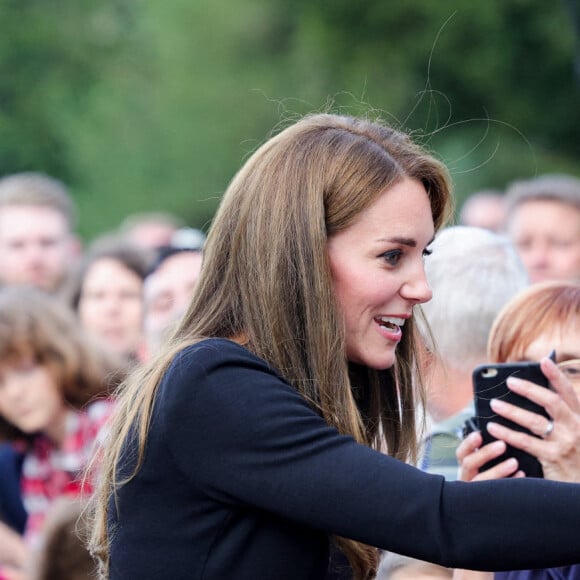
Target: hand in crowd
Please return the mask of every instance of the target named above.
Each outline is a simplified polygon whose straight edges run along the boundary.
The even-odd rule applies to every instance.
[[[22,572],[22,569],[27,561],[28,557],[28,551],[21,537],[4,523],[0,522],[0,580],[21,580],[25,578]]]
[[[479,432],[471,433],[459,446],[456,453],[460,468],[460,479],[464,481],[496,479],[506,477],[524,477],[525,473],[518,469],[517,460],[510,458],[479,474],[479,469],[487,462],[501,455],[506,450],[506,443],[534,455],[541,462],[545,479],[569,482],[580,482],[580,400],[570,382],[551,360],[545,359],[541,362],[542,370],[552,385],[552,389],[547,389],[530,382],[514,378],[507,379],[509,388],[516,393],[544,407],[552,419],[552,423],[544,417],[499,400],[492,401],[492,409],[499,415],[528,429],[538,437],[510,429],[493,422],[488,424],[489,433],[499,440],[482,447],[482,438]]]

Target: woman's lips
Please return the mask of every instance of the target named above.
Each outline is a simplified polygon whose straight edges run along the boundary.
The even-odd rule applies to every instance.
[[[382,336],[388,340],[397,342],[401,340],[402,336],[402,327],[405,321],[404,318],[381,316],[374,319]]]

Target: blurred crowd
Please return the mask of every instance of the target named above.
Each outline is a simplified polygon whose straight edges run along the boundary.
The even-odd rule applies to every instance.
[[[107,232],[85,247],[78,236],[76,206],[65,184],[41,173],[20,173],[0,178],[0,580],[90,578],[95,564],[83,546],[83,505],[98,470],[98,461],[87,470],[93,444],[106,431],[106,421],[115,408],[114,391],[133,368],[154,357],[187,310],[202,266],[204,234],[163,211],[128,216],[115,232]],[[543,175],[509,184],[505,191],[487,190],[472,193],[459,210],[458,225],[449,225],[436,238],[425,268],[435,297],[423,307],[422,336],[422,363],[429,387],[421,468],[451,479],[475,479],[520,476],[506,461],[486,471],[481,466],[506,450],[501,445],[484,452],[477,432],[464,438],[463,427],[473,414],[472,371],[478,365],[491,361],[538,360],[554,347],[557,364],[565,369],[576,392],[552,392],[546,404],[560,419],[550,438],[521,441],[541,462],[545,477],[566,481],[570,471],[580,469],[580,462],[572,449],[580,440],[580,179],[567,175]],[[378,579],[464,577],[476,572],[449,570],[387,553],[379,571]],[[516,417],[516,421],[534,430],[533,416]]]
[[[83,546],[79,516],[92,486],[92,476],[85,472],[94,445],[114,408],[114,390],[135,366],[155,355],[162,341],[170,339],[171,331],[186,310],[200,271],[204,236],[203,232],[186,226],[178,217],[160,211],[128,216],[116,231],[105,233],[85,247],[76,232],[76,207],[65,184],[49,176],[33,172],[9,175],[0,180],[0,579],[46,578],[87,578],[94,564]]]

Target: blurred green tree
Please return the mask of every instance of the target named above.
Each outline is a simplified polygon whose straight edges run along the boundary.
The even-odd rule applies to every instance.
[[[152,0],[53,0],[8,0],[0,5],[3,34],[0,40],[0,172],[5,173],[22,169],[43,169],[70,182],[80,204],[82,233],[89,238],[114,227],[129,213],[151,209],[174,211],[194,226],[203,227],[209,222],[223,189],[244,158],[280,124],[308,111],[330,109],[353,114],[378,114],[419,137],[450,165],[459,201],[481,187],[503,187],[514,178],[551,171],[579,173],[580,133],[579,85],[575,77],[578,25],[577,0],[546,4],[541,0],[489,0],[483,4],[460,0],[416,0],[411,3],[340,0],[239,0],[233,5],[225,0],[173,0],[163,3]]]
[[[114,44],[99,26],[104,13],[99,0],[54,0],[49,3],[42,0],[6,0],[0,3],[0,20],[2,31],[0,38],[0,168],[3,173],[34,169],[54,174],[65,180],[71,179],[73,174],[67,154],[70,144],[60,127],[57,112],[66,107],[71,114],[81,114],[80,101],[95,80],[103,75],[105,66],[115,49]]]

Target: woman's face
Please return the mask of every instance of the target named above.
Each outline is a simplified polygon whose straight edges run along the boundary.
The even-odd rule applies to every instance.
[[[26,434],[43,433],[58,442],[64,433],[66,413],[66,403],[53,375],[48,368],[33,361],[24,360],[17,364],[4,365],[0,370],[0,414],[10,423]]]
[[[119,261],[111,258],[103,258],[96,261],[87,271],[83,284],[78,307],[78,313],[82,325],[103,347],[123,355],[129,355],[135,352],[142,334],[143,300],[143,283],[141,278]]]
[[[359,215],[353,224],[328,238],[328,251],[335,292],[344,317],[347,353],[349,361],[377,369],[385,369],[394,365],[396,348],[404,333],[403,323],[412,315],[413,307],[430,299],[432,294],[426,279],[423,262],[427,247],[434,237],[434,224],[429,200],[424,187],[419,181],[405,178],[382,193],[375,202]]]
[[[536,361],[548,355],[552,349],[556,349],[556,362],[561,363],[569,360],[580,359],[580,320],[578,324],[574,325],[570,324],[551,332],[546,332],[539,335],[526,349],[524,355],[524,359]],[[569,377],[579,397],[580,395],[580,379]]]

